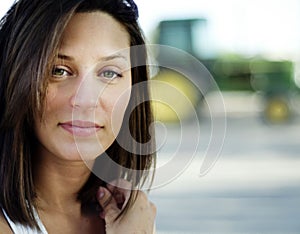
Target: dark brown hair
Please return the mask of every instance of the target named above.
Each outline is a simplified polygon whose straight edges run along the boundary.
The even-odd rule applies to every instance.
[[[1,109],[0,116],[0,205],[6,212],[12,221],[26,225],[38,227],[34,216],[33,209],[36,195],[33,180],[33,162],[32,158],[35,151],[34,116],[42,115],[47,85],[47,75],[58,48],[64,29],[73,15],[77,12],[103,11],[109,14],[122,24],[131,37],[130,46],[143,45],[138,51],[132,49],[131,58],[132,85],[148,80],[146,61],[147,57],[144,38],[137,21],[138,15],[137,7],[132,0],[18,0],[0,21],[0,105]],[[154,140],[148,132],[152,121],[152,117],[147,86],[141,86],[145,88],[133,89],[128,109],[126,115],[129,115],[129,132],[122,128],[118,137],[122,141],[127,140],[130,147],[140,148],[134,144],[150,142],[148,152],[153,152]],[[150,175],[146,172],[155,162],[154,154],[150,153],[128,152],[116,140],[106,152],[112,160],[124,167],[136,170],[141,173],[129,175],[119,171],[112,175],[112,180],[123,176],[132,181],[134,186],[143,183]],[[83,206],[95,200],[95,192],[99,185],[107,184],[92,173],[89,179],[77,195]],[[135,201],[132,197],[125,211],[124,216],[129,206]],[[133,137],[134,141],[130,141]]]

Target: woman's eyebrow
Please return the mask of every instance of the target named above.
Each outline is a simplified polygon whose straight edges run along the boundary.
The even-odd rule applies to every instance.
[[[102,61],[109,61],[117,59],[122,59],[126,61],[128,61],[128,58],[125,56],[119,53],[115,54],[113,54],[108,56],[102,57],[101,57],[97,60]],[[58,59],[70,61],[74,61],[75,59],[71,56],[70,56],[63,54],[60,53],[57,55]]]
[[[116,59],[122,59],[126,61],[128,61],[128,58],[125,56],[119,53],[111,55],[110,56],[102,57],[98,60],[103,61],[108,61]]]
[[[58,54],[57,57],[62,60],[74,61],[74,58],[70,56],[62,54]]]

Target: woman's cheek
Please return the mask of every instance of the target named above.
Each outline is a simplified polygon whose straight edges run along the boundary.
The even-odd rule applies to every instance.
[[[57,96],[58,88],[57,89],[56,85],[50,85],[52,84],[48,85],[46,92],[46,99],[47,105],[47,109],[49,108],[50,104],[55,98]]]
[[[127,89],[119,95],[110,103],[110,108],[109,106],[110,112],[110,121],[112,128],[112,130],[116,136],[119,132],[122,125],[123,124],[128,124],[128,120],[125,120],[124,119],[124,115],[129,103],[131,90],[129,89]],[[123,123],[123,119],[125,122]]]

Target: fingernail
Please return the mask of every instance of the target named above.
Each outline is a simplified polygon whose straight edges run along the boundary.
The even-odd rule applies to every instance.
[[[99,214],[100,218],[105,219],[105,215],[104,211]]]
[[[104,191],[102,187],[100,187],[97,193],[97,196],[98,200],[102,199],[104,196]]]

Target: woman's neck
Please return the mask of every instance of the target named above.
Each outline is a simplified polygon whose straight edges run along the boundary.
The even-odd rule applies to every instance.
[[[82,210],[81,202],[77,199],[78,193],[87,181],[91,174],[90,170],[83,161],[76,161],[64,160],[49,153],[40,153],[35,154],[34,167],[34,181],[37,195],[36,206],[39,216],[49,233],[105,233],[105,222],[99,218],[99,215],[94,213],[87,213]]]
[[[74,161],[64,160],[49,154],[45,154],[41,155],[37,154],[35,160],[34,176],[34,180],[37,196],[37,205],[42,209],[47,209],[51,208],[61,212],[69,212],[71,208],[72,210],[76,209],[76,210],[80,209],[80,203],[77,199],[78,192],[87,181],[91,173],[89,169],[83,161]]]

